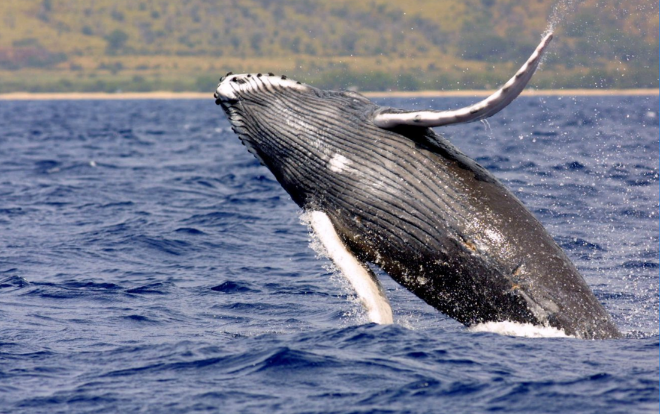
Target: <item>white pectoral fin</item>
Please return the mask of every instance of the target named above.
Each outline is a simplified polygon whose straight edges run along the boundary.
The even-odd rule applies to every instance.
[[[466,123],[481,120],[494,115],[511,103],[523,90],[531,78],[539,64],[542,56],[553,36],[554,35],[548,32],[527,61],[511,79],[501,88],[487,98],[473,105],[456,110],[444,111],[400,111],[387,109],[375,115],[373,121],[379,128],[390,129],[402,125],[426,127],[435,127],[458,123]]]
[[[346,247],[339,237],[329,217],[325,213],[313,210],[310,214],[312,228],[325,248],[328,255],[346,279],[350,282],[367,312],[370,321],[379,324],[389,324],[393,322],[391,307],[375,274],[355,257]]]

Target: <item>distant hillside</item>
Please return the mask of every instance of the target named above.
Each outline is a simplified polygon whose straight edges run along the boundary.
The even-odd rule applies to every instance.
[[[267,71],[282,72],[322,87],[354,87],[365,90],[400,90],[493,88],[506,80],[531,52],[545,29],[555,0],[408,0],[405,4],[391,0],[350,1],[276,0],[28,0],[0,2],[0,92],[23,90],[35,91],[186,90],[211,91],[219,75],[227,71]],[[534,82],[541,88],[580,87],[619,88],[658,87],[658,3],[651,0],[610,1],[605,5],[596,0],[585,0],[568,12],[556,29],[556,39],[550,54]]]

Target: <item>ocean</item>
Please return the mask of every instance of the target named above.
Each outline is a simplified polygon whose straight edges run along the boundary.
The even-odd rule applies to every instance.
[[[208,412],[235,413],[468,413],[497,411],[511,413],[657,413],[659,409],[659,238],[658,97],[522,97],[487,122],[436,129],[506,184],[542,222],[571,258],[625,335],[621,340],[595,341],[547,337],[534,338],[470,330],[433,309],[380,273],[394,312],[395,325],[370,324],[354,295],[328,261],[309,246],[315,242],[295,205],[272,176],[243,148],[210,95],[208,100],[44,101],[2,101],[0,107],[0,413]],[[454,109],[474,101],[466,98],[416,99],[379,99],[380,104],[406,108]]]

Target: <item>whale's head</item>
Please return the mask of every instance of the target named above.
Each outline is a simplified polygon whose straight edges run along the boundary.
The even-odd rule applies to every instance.
[[[216,104],[222,106],[231,124],[232,129],[250,152],[271,171],[299,205],[305,204],[308,194],[313,191],[313,184],[305,179],[314,175],[306,171],[316,165],[327,165],[337,154],[336,148],[347,134],[364,135],[366,123],[373,129],[379,129],[371,121],[371,114],[379,107],[361,95],[347,91],[332,91],[322,90],[285,77],[259,73],[241,74],[229,73],[221,79],[214,94]]]

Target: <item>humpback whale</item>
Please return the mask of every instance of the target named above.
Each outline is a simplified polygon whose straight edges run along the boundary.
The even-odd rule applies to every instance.
[[[569,335],[587,339],[618,338],[621,334],[574,265],[540,223],[509,190],[492,175],[431,128],[483,120],[501,111],[519,95],[534,73],[553,35],[546,34],[531,56],[505,85],[486,99],[465,108],[443,111],[410,111],[380,106],[352,91],[327,91],[273,73],[228,74],[221,78],[214,95],[242,143],[271,172],[296,203],[309,214],[311,225],[333,262],[354,287],[372,322],[392,323],[392,311],[380,282],[368,265],[375,265],[425,302],[467,326],[481,323],[510,321],[557,328]]]

